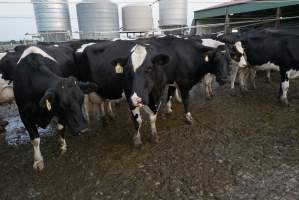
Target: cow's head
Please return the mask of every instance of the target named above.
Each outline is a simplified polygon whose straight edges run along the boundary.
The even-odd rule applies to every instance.
[[[221,85],[225,84],[225,81],[227,74],[229,64],[229,60],[225,52],[219,51],[218,49],[215,49],[206,51],[202,54],[203,56],[204,63],[208,66],[208,72],[214,74],[216,77],[216,81]]]
[[[161,95],[162,91],[166,84],[166,77],[164,71],[162,67],[169,62],[169,57],[164,54],[155,53],[154,49],[151,48],[151,46],[136,45],[132,50],[129,62],[132,68],[134,74],[131,100],[133,106],[140,106],[149,104],[149,98],[151,94],[155,99],[153,100],[157,100]]]
[[[18,57],[17,53],[13,52],[7,52],[0,60],[0,72],[2,73],[2,77],[4,80],[13,81],[13,77],[14,71],[15,70]]]
[[[232,60],[232,62],[242,68],[246,67],[247,66],[247,62],[245,58],[245,53],[242,43],[239,41],[237,42],[232,45],[231,44],[229,48],[230,50],[230,56]]]
[[[43,96],[40,101],[40,106],[57,116],[61,122],[68,126],[73,134],[79,134],[80,132],[84,132],[87,128],[87,124],[84,117],[82,110],[82,106],[84,99],[84,93],[89,93],[93,92],[97,90],[97,85],[93,83],[85,83],[77,81],[74,77],[70,77],[68,78],[63,78],[53,87],[47,90]]]

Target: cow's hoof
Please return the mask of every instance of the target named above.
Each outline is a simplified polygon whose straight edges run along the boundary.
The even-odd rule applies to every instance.
[[[273,82],[271,80],[267,79],[266,78],[265,83],[271,84]]]
[[[186,122],[189,124],[193,124],[194,121],[193,118],[190,113],[187,113],[185,117]]]
[[[151,135],[150,140],[152,143],[159,144],[160,142],[159,135],[158,137],[157,133],[155,133]]]
[[[249,90],[245,88],[241,88],[240,91],[242,95],[246,95],[249,91]]]
[[[39,161],[34,161],[33,168],[35,171],[42,171],[44,168],[44,164],[43,160],[37,160]]]
[[[235,89],[232,89],[230,93],[230,94],[232,97],[236,97],[237,95],[237,93]]]
[[[205,99],[208,100],[212,100],[213,98],[213,96],[206,96]]]
[[[170,109],[166,109],[166,114],[171,115],[173,111],[171,108]]]
[[[60,147],[60,155],[64,155],[67,151],[67,147]]]
[[[287,98],[280,98],[280,100],[283,105],[289,107],[287,106],[291,106],[290,105]]]
[[[135,148],[140,148],[142,146],[142,142],[140,137],[134,137],[134,144]]]

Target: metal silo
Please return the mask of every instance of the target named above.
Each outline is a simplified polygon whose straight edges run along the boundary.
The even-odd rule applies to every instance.
[[[70,39],[71,35],[71,27],[69,11],[67,0],[32,0],[35,16],[36,21],[37,29],[44,41],[51,42],[64,41]]]
[[[122,17],[123,29],[124,31],[141,32],[147,32],[151,30],[152,30],[153,22],[152,11],[151,7],[146,5],[140,4],[134,4],[136,5],[132,5],[124,6],[122,9]]]
[[[76,5],[77,9],[78,22],[80,33],[80,39],[108,39],[117,38],[120,36],[119,32],[119,26],[118,7],[116,3],[112,3],[108,0],[84,0]]]
[[[187,25],[187,0],[160,0],[159,3],[159,24],[160,28],[164,29],[171,28],[178,28],[183,27]]]

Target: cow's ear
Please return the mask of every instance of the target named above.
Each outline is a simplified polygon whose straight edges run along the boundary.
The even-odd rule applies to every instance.
[[[91,92],[96,92],[98,88],[97,84],[89,82],[80,82],[79,80],[78,84],[81,90],[86,94],[93,93]]]
[[[44,96],[41,99],[39,103],[40,107],[41,107],[49,111],[51,111],[53,108],[53,106],[55,98],[55,94],[53,90],[49,89],[45,92]]]
[[[159,54],[155,56],[152,58],[152,63],[155,65],[166,65],[169,61],[170,60],[168,55],[163,54]]]
[[[213,50],[209,51],[208,51],[204,53],[203,52],[203,57],[205,62],[208,63],[212,61],[214,57],[215,51]]]

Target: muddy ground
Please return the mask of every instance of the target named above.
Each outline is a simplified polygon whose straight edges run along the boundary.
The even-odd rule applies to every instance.
[[[193,126],[184,123],[182,105],[176,104],[174,109],[175,113],[170,116],[164,115],[162,110],[157,125],[161,139],[161,144],[153,144],[149,142],[149,123],[146,118],[145,126],[142,131],[144,145],[139,150],[133,147],[131,138],[134,131],[125,103],[120,105],[115,109],[117,116],[115,121],[86,135],[78,137],[67,135],[68,152],[61,156],[58,149],[57,136],[43,136],[41,148],[45,162],[45,170],[40,173],[33,171],[32,167],[33,161],[31,144],[11,145],[5,138],[9,140],[8,133],[2,134],[0,148],[0,200],[11,199],[15,200],[32,199],[70,199],[74,200],[119,199],[201,199],[205,200],[214,199],[249,200],[253,199],[264,200],[299,200],[299,81],[292,81],[289,98],[291,107],[282,107],[277,100],[278,78],[276,77],[272,84],[265,84],[263,75],[260,75],[257,84],[257,90],[242,96],[231,97],[227,86],[216,89],[216,97],[210,101],[204,101],[201,89],[195,90],[192,100],[192,112],[196,122]]]

